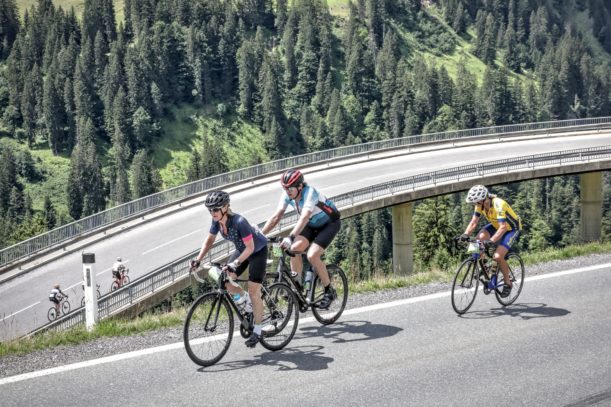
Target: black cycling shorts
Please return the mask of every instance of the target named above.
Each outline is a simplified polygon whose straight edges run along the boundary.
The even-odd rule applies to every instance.
[[[249,281],[260,284],[262,283],[266,273],[268,250],[266,245],[257,252],[251,254],[249,258],[245,261],[237,268],[236,273],[239,277],[249,266]],[[239,257],[241,253],[236,250],[230,255],[228,263],[230,263]]]
[[[339,231],[341,227],[341,220],[337,218],[337,220],[329,222],[326,224],[319,228],[313,228],[308,225],[304,228],[300,235],[306,238],[310,243],[314,242],[315,243],[324,249],[326,249],[331,242]]]
[[[56,297],[49,297],[49,300],[54,303],[57,304],[61,303],[60,302]]]

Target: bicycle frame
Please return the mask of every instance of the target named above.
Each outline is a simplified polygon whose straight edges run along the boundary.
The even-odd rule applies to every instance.
[[[279,258],[278,264],[276,271],[278,275],[275,281],[287,283],[296,296],[302,309],[301,311],[304,312],[310,307],[315,307],[320,300],[315,302],[314,299],[314,281],[310,286],[308,292],[304,294],[302,290],[298,287],[289,272],[290,268],[288,265],[287,257],[298,255],[302,256],[307,252],[292,252],[288,250],[282,250],[282,254]]]
[[[489,267],[486,264],[486,259],[491,258],[491,257],[482,241],[478,240],[469,240],[468,243],[471,244],[477,244],[479,250],[471,252],[471,256],[478,268],[478,277],[483,284],[484,289],[492,290],[504,287],[504,281],[501,279],[500,281],[496,281],[496,273],[490,273]],[[484,280],[480,279],[484,275]]]

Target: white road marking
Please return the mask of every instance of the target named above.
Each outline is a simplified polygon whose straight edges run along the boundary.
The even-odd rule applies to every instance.
[[[102,364],[125,360],[147,355],[179,349],[184,347],[183,341],[171,344],[130,352],[63,366],[22,374],[0,379],[0,385],[12,383],[30,379]],[[410,304],[427,301],[450,296],[452,291],[448,291],[438,293],[368,306],[347,310],[342,315],[351,315],[363,313]],[[585,272],[598,270],[611,267],[611,262],[603,265],[592,266],[541,275],[526,278],[525,281],[533,281],[558,277]],[[308,317],[299,320],[300,325],[315,321],[314,317]],[[215,340],[216,336],[202,340],[201,342]]]
[[[171,244],[186,237],[194,234],[199,232],[203,229],[201,228],[198,229],[193,231],[189,233],[177,238],[170,241],[168,241],[158,246],[148,250],[142,253],[142,255],[145,255],[149,253]]]
[[[1,319],[0,318],[0,322],[4,321],[4,320],[9,318],[13,316],[34,306],[40,304],[40,301],[37,302],[26,307],[7,316]]]
[[[240,211],[240,214],[244,214],[257,211],[257,210],[268,207],[269,205],[265,204],[267,205],[263,205],[253,208],[251,208],[245,211]]]

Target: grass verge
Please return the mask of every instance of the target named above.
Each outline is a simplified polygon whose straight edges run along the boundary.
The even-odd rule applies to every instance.
[[[0,358],[7,355],[22,355],[39,350],[82,343],[104,337],[112,337],[127,336],[169,327],[178,327],[182,325],[187,309],[181,306],[168,313],[148,313],[134,319],[111,318],[100,322],[92,332],[88,332],[83,326],[63,332],[49,332],[26,339],[17,340],[4,343],[0,343]],[[453,277],[454,267],[447,270],[433,270],[420,272],[406,277],[376,276],[372,279],[351,284],[350,289],[351,293],[360,293],[399,288],[435,282],[449,282]],[[586,255],[611,253],[611,242],[569,246],[559,249],[550,249],[536,253],[523,253],[522,256],[527,266],[559,260],[563,260]]]

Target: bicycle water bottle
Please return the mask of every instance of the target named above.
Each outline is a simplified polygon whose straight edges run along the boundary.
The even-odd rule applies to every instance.
[[[304,288],[307,293],[310,289],[313,278],[313,271],[310,269],[306,271],[304,283]]]
[[[234,301],[240,312],[240,313],[244,314],[245,313],[252,312],[252,306],[248,294],[246,293],[242,296],[238,293],[239,294],[234,294],[232,297]]]

